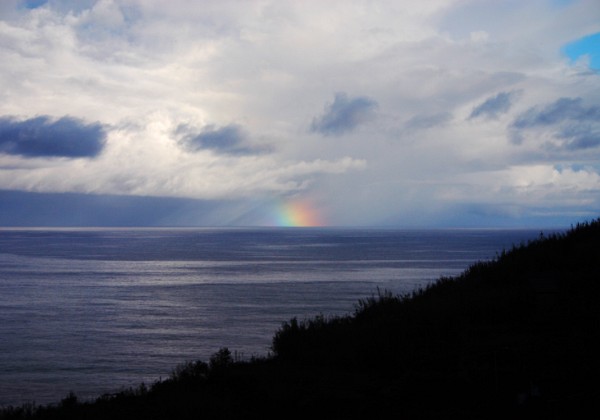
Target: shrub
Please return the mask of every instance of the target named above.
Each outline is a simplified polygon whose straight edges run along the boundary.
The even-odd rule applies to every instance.
[[[220,349],[210,357],[209,365],[211,370],[217,370],[225,368],[234,362],[230,351],[226,346]]]

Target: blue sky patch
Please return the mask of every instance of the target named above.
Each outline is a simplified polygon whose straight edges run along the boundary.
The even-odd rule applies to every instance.
[[[28,9],[34,9],[42,6],[47,3],[47,0],[26,0],[22,3],[24,3],[24,7]]]
[[[595,34],[589,35],[572,42],[563,47],[563,51],[571,61],[575,62],[583,56],[589,56],[589,64],[591,68],[600,70],[600,32]]]

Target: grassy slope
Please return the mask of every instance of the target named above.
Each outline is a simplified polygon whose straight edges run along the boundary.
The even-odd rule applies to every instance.
[[[376,418],[391,413],[410,418],[460,418],[571,417],[593,406],[600,393],[599,372],[600,336],[600,220],[578,226],[566,234],[542,238],[502,254],[494,261],[475,264],[458,278],[443,278],[427,289],[400,297],[383,294],[360,302],[352,316],[329,319],[317,318],[301,322],[293,320],[283,325],[273,339],[274,357],[235,364],[224,350],[214,355],[209,364],[199,362],[178,367],[170,379],[151,386],[103,397],[92,403],[78,403],[75,397],[67,398],[54,407],[6,409],[0,418],[245,418],[252,412],[258,417]]]

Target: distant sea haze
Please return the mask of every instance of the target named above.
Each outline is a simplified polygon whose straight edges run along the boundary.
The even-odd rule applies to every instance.
[[[377,289],[405,293],[426,285],[442,276],[457,275],[475,261],[490,259],[503,250],[539,236],[539,230],[406,230],[380,229],[275,228],[233,229],[0,229],[0,405],[17,405],[28,402],[45,403],[57,402],[71,391],[84,400],[121,389],[166,378],[178,364],[192,360],[206,360],[221,347],[228,347],[237,358],[267,355],[273,334],[283,322],[295,317],[302,319],[320,314],[331,316],[351,313],[358,300],[377,293]]]

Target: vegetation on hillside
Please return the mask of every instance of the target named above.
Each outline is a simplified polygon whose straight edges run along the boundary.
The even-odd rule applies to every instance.
[[[221,349],[206,363],[199,361],[177,367],[169,379],[99,398],[95,401],[81,403],[72,393],[56,405],[40,407],[7,407],[0,413],[1,419],[206,418],[303,418],[310,416],[321,418],[376,418],[389,416],[409,418],[560,418],[580,415],[593,408],[600,393],[599,373],[600,335],[600,219],[571,228],[570,232],[548,236],[500,253],[494,261],[476,263],[458,277],[441,279],[427,288],[400,297],[384,292],[359,302],[353,314],[334,318],[317,317],[301,321],[292,318],[274,334],[271,356],[242,362],[233,360],[228,349]]]

